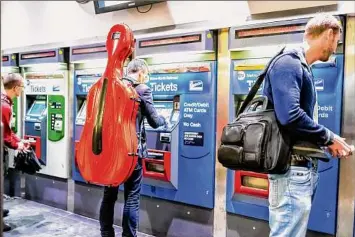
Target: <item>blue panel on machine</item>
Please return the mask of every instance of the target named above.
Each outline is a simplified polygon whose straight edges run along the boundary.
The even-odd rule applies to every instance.
[[[342,99],[343,89],[343,55],[338,55],[330,62],[317,64],[313,65],[312,69],[315,79],[315,84],[318,96],[318,111],[319,123],[325,126],[335,133],[339,135],[341,130]],[[335,234],[336,230],[337,208],[339,163],[338,159],[331,158],[328,163],[320,161],[319,164],[319,184],[314,199],[308,227],[313,230],[320,231],[331,234]]]
[[[184,93],[208,93],[211,88],[211,79],[208,72],[201,72],[197,73],[189,72],[190,73],[170,74],[153,74],[150,76],[150,80],[148,84],[152,91],[156,99],[160,96],[164,96],[175,95]]]
[[[81,134],[86,118],[86,96],[93,84],[103,75],[96,70],[98,72],[92,71],[87,72],[85,71],[76,71],[74,77],[74,129],[73,154],[75,154],[75,145],[77,141],[79,141]],[[75,157],[72,162],[73,172],[73,179],[81,182],[85,182],[81,175],[79,170],[75,163]]]
[[[232,74],[233,88],[233,94],[248,94],[251,88],[254,84],[256,82],[257,78],[261,71],[260,69],[248,69],[236,68],[236,70],[233,70]],[[261,94],[263,89],[264,83],[263,83],[257,93]],[[236,60],[235,63],[237,62]]]
[[[144,171],[144,184],[142,188],[142,195],[151,196],[203,207],[213,208],[214,200],[214,167],[215,145],[215,136],[211,135],[215,128],[215,109],[216,101],[213,95],[216,87],[215,68],[215,63],[208,63],[208,70],[180,73],[158,72],[153,69],[150,78],[149,85],[152,90],[154,103],[159,113],[166,117],[170,121],[171,126],[167,128],[163,128],[153,129],[147,126],[147,141],[148,151],[151,156],[156,156],[155,159],[147,160],[143,162],[160,162],[161,166],[165,166],[164,177],[160,176],[157,169],[155,170],[156,174],[149,170]],[[177,103],[175,98],[179,98]],[[145,169],[149,168],[143,165]]]
[[[41,163],[44,165],[46,164],[47,130],[47,111],[46,96],[37,96],[38,98],[32,104],[25,116],[25,134],[26,139],[33,140],[41,140],[37,143],[42,145],[39,147],[33,147]]]

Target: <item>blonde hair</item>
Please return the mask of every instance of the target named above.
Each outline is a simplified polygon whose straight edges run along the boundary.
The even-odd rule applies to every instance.
[[[342,27],[339,19],[333,15],[324,13],[321,13],[309,20],[305,28],[305,35],[308,36],[312,37],[316,37],[320,36],[323,32],[329,29],[333,29],[334,33],[341,33],[342,31]]]

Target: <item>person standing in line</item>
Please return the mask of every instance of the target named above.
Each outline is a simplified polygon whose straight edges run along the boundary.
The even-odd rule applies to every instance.
[[[263,92],[273,106],[279,123],[288,133],[292,134],[292,138],[299,141],[306,141],[326,147],[334,157],[347,158],[352,154],[354,147],[347,144],[344,139],[335,134],[324,126],[318,124],[317,98],[311,66],[316,61],[328,61],[331,55],[336,52],[342,29],[340,22],[336,17],[328,14],[320,14],[309,20],[305,28],[304,41],[303,47],[286,49],[283,54],[275,59],[271,64],[266,76]],[[273,174],[268,176],[270,185],[269,196],[269,215],[270,237],[301,237],[306,235],[310,211],[314,194],[318,183],[317,160],[307,157],[291,154],[291,169],[285,174]]]
[[[138,94],[141,101],[138,111],[136,121],[136,126],[138,138],[138,156],[139,158],[135,169],[128,180],[124,184],[124,206],[122,224],[123,231],[122,233],[122,237],[137,237],[137,232],[139,219],[140,193],[142,178],[142,163],[141,158],[147,157],[148,155],[146,143],[146,134],[144,124],[144,119],[147,119],[147,121],[152,128],[157,128],[161,126],[166,126],[167,122],[164,117],[158,114],[153,104],[152,91],[146,84],[149,80],[149,69],[147,63],[141,59],[133,59],[127,66],[127,76],[123,78],[125,82],[133,84],[134,87]],[[100,228],[102,237],[115,237],[115,232],[113,226],[114,212],[114,208],[118,193],[118,187],[104,187],[104,194],[100,209]]]
[[[8,161],[7,162],[8,156],[8,149],[12,149],[20,151],[26,150],[27,145],[11,130],[12,108],[13,102],[12,100],[20,96],[23,90],[24,86],[24,81],[21,75],[17,73],[11,73],[2,78],[3,89],[1,93],[1,112],[3,127],[3,135],[4,147],[3,152],[4,168],[6,169]],[[3,224],[3,230],[4,232],[12,230],[10,226],[4,223]],[[5,209],[3,211],[3,216],[6,217],[10,211]],[[6,170],[3,171],[6,173]]]

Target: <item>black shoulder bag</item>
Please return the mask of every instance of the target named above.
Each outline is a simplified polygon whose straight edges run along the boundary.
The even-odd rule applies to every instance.
[[[285,46],[269,61],[269,63],[259,76],[255,84],[254,84],[238,112],[237,117],[233,122],[226,125],[222,132],[221,141],[221,145],[218,150],[218,161],[225,167],[234,170],[239,170],[250,171],[269,174],[283,174],[287,172],[290,166],[291,146],[290,138],[287,133],[283,132],[281,127],[278,122],[272,105],[268,105],[267,97],[263,96],[254,98],[266,75],[272,61],[283,53]]]

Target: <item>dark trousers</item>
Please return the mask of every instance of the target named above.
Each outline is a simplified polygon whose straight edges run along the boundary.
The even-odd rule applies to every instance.
[[[136,237],[137,233],[139,217],[140,197],[140,193],[142,177],[142,169],[141,160],[139,159],[135,168],[135,169],[130,177],[124,184],[124,208],[123,213],[122,226],[123,230],[122,237]],[[100,209],[100,228],[102,237],[114,237],[115,235],[113,226],[114,214],[114,208],[118,193],[118,187],[104,187],[104,194]]]

